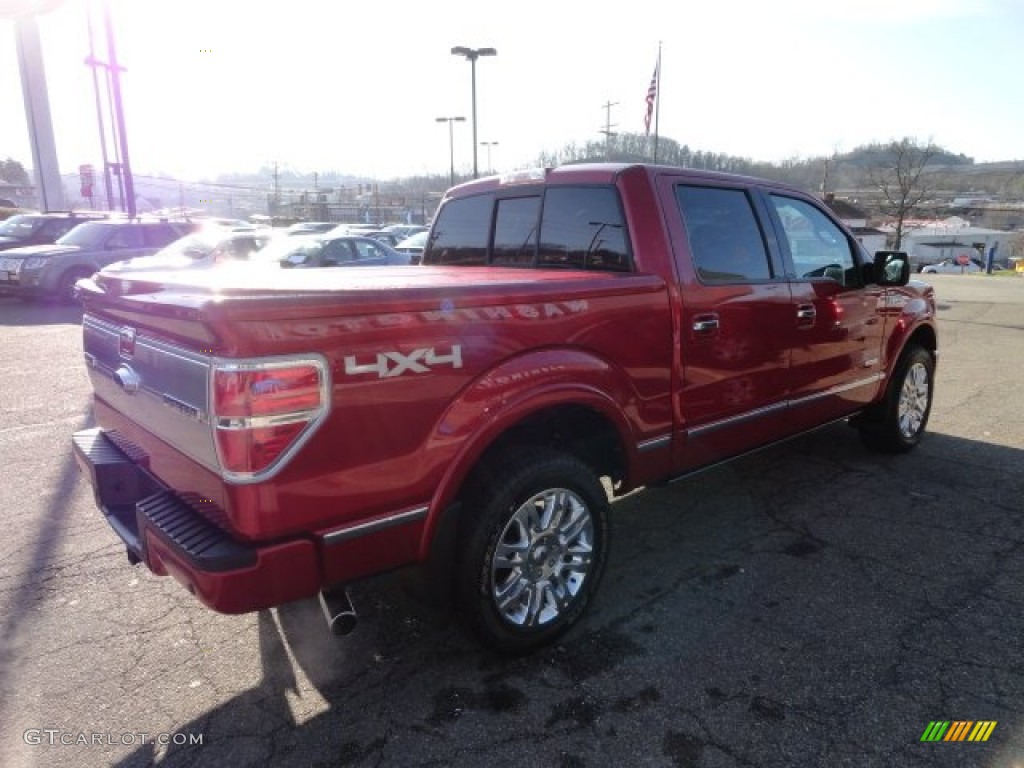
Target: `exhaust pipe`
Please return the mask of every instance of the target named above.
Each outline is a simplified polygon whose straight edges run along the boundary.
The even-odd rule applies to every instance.
[[[336,636],[347,636],[354,631],[358,623],[358,618],[347,590],[343,588],[321,591],[319,595],[320,602],[331,633]]]

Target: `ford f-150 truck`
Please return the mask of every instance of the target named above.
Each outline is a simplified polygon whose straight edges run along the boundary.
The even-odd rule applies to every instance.
[[[129,559],[176,579],[205,604],[226,614],[252,611],[318,595],[338,631],[355,622],[343,588],[355,580],[410,565],[440,604],[449,596],[484,642],[504,652],[526,652],[550,641],[579,619],[599,582],[608,549],[610,497],[676,478],[832,422],[851,420],[869,447],[899,453],[919,443],[929,417],[938,352],[932,288],[911,281],[905,253],[868,254],[819,200],[792,188],[756,179],[659,166],[591,163],[476,180],[449,190],[441,203],[420,265],[362,269],[187,271],[96,275],[81,282],[85,360],[94,390],[95,427],[73,436],[77,460],[94,487],[96,502],[127,547]]]

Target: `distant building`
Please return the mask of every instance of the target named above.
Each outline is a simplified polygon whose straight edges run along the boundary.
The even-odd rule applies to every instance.
[[[1002,230],[974,227],[961,217],[952,217],[948,219],[926,222],[905,220],[902,247],[908,254],[912,267],[916,270],[925,265],[960,256],[966,256],[977,259],[984,263],[990,248],[996,246],[996,261],[1005,261],[1010,253],[1010,245],[1015,233]],[[881,228],[890,233],[894,233],[894,227],[889,226]]]
[[[853,233],[858,241],[870,255],[879,250],[885,250],[887,238],[886,233],[873,227],[868,226],[868,217],[867,213],[848,201],[836,198],[834,193],[826,193],[824,201],[827,205]]]
[[[34,209],[38,206],[36,191],[35,187],[30,185],[19,185],[0,180],[0,198],[14,203],[14,207]]]

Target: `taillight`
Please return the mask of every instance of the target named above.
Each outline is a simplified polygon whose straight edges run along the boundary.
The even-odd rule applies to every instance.
[[[326,414],[329,404],[329,384],[326,364],[319,358],[279,360],[246,363],[219,362],[213,368],[212,393],[214,437],[221,468],[227,478],[238,481],[259,479],[280,466],[313,432]]]

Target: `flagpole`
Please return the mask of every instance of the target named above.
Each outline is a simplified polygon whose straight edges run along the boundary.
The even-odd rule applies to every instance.
[[[661,54],[662,42],[659,40],[659,47],[658,58],[656,67],[657,75],[657,88],[655,96],[655,122],[654,143],[653,162],[657,162],[659,138],[660,97],[662,91],[661,74]]]

